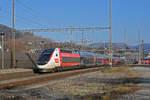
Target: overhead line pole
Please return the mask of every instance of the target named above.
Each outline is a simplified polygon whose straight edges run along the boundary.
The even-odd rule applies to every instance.
[[[143,61],[145,57],[144,54],[144,40],[142,40],[141,43],[141,49],[142,55],[142,59]]]
[[[11,49],[12,57],[12,67],[15,68],[16,66],[15,53],[15,0],[13,0],[13,7],[12,20],[12,51]]]
[[[84,50],[84,31],[82,31],[82,50]]]
[[[125,51],[127,47],[126,38],[126,29],[124,29],[124,47]]]
[[[73,50],[73,45],[72,42],[73,44],[72,37],[72,27],[71,25],[70,36],[70,41],[71,47]]]
[[[5,65],[4,60],[4,33],[3,32],[0,34],[1,36],[2,41],[1,46],[2,58],[2,65],[1,67],[3,70]]]
[[[110,34],[110,45],[109,49],[110,57],[110,67],[112,67],[112,55],[113,57],[112,50],[112,0],[109,0],[109,24],[110,30],[109,28]]]
[[[139,52],[138,57],[138,64],[141,64],[141,60],[140,62],[141,58],[141,46],[140,33],[140,26],[138,26],[138,36],[139,46],[138,50],[139,48],[138,54]]]

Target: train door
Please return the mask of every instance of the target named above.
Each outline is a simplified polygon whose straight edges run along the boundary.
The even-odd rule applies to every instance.
[[[56,67],[60,66],[60,58],[59,49],[57,47],[54,54],[54,58],[55,66]]]

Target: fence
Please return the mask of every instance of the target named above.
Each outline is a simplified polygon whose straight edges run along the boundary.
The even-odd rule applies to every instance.
[[[32,53],[20,52],[16,52],[16,68],[33,68],[36,64],[39,54],[37,53]],[[11,52],[5,52],[4,55],[4,68],[7,69],[12,68],[12,64],[11,66],[12,63],[11,60],[12,62],[11,56]],[[0,69],[2,69],[2,56],[0,51]]]

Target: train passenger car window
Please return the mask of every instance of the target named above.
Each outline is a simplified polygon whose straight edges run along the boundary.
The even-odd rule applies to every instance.
[[[67,50],[61,49],[61,52],[64,53],[72,53],[72,51],[71,50]]]
[[[85,52],[81,51],[80,54],[82,56],[87,56]]]
[[[73,49],[72,54],[79,54],[78,50],[74,50]]]

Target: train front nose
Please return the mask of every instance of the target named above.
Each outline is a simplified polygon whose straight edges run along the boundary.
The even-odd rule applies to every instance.
[[[53,48],[49,48],[51,49],[47,49],[43,51],[39,58],[37,62],[37,67],[36,68],[40,70],[44,70],[49,68],[51,65],[50,60],[53,53],[55,49]]]
[[[47,64],[48,62],[49,61],[39,60],[37,63],[38,66],[42,66]]]

